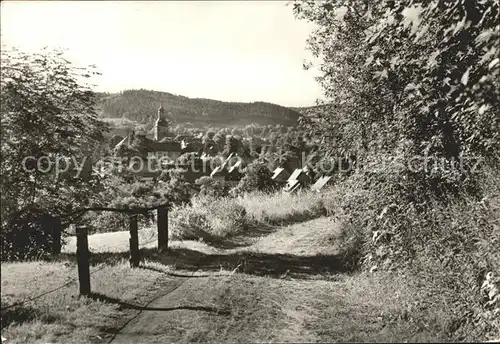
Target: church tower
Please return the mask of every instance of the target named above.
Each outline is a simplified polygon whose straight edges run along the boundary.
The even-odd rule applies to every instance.
[[[157,112],[157,118],[155,122],[154,129],[154,138],[156,141],[160,141],[167,136],[169,129],[169,125],[168,121],[165,116],[165,111],[161,104]]]

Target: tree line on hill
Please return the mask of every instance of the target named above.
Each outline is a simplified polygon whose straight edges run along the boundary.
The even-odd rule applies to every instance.
[[[142,124],[151,124],[156,118],[157,107],[162,104],[166,111],[176,123],[182,123],[189,122],[193,123],[229,125],[246,125],[254,123],[265,125],[271,124],[296,125],[300,116],[299,112],[290,109],[279,105],[263,102],[244,103],[240,102],[226,102],[208,99],[190,98],[169,93],[141,89],[139,90],[126,90],[117,94],[100,94],[99,105],[102,117],[119,118],[126,118]]]

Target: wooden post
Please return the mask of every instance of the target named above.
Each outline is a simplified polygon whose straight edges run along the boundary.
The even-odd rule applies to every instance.
[[[138,218],[136,214],[130,216],[130,226],[129,224],[130,237],[129,241],[130,245],[130,267],[139,267],[140,257],[139,245],[138,234]]]
[[[168,211],[169,207],[165,208],[165,242],[165,248],[168,249],[169,230],[168,223]]]
[[[55,217],[53,222],[52,231],[52,254],[55,255],[59,255],[61,252],[61,236],[62,230],[61,219],[57,217]]]
[[[77,245],[77,252],[76,252],[78,268],[79,284],[79,291],[80,295],[84,295],[89,296],[91,293],[90,281],[89,260],[88,239],[87,234],[88,236],[87,228],[83,226],[76,227]]]
[[[158,244],[158,250],[161,251],[166,250],[168,247],[168,210],[166,207],[162,207],[157,209],[157,222]]]

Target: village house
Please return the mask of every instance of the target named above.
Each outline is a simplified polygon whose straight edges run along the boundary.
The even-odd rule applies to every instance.
[[[283,163],[273,171],[273,176],[271,177],[277,184],[281,185],[285,185],[291,176],[296,169],[300,169],[302,165],[300,159],[288,157]]]
[[[181,147],[179,142],[172,141],[168,141],[156,142],[153,141],[151,145],[150,150],[148,150],[148,157],[156,157],[157,159],[164,158],[168,158],[169,161],[176,161],[180,156],[182,152]]]
[[[215,168],[212,172],[210,176],[214,179],[224,184],[232,185],[236,183],[241,179],[243,175],[241,172],[243,165],[243,160],[241,160],[237,154],[231,153],[222,163],[221,165]]]
[[[198,138],[184,138],[181,142],[181,144],[182,154],[192,152],[197,152],[202,153],[204,148],[204,145],[202,144],[202,140]]]
[[[332,182],[333,182],[333,180],[332,176],[322,176],[324,177],[320,177],[311,187],[311,190],[314,191],[319,192],[326,186]]]
[[[228,172],[224,164],[217,167],[211,172],[210,177],[219,182],[223,183],[225,182],[228,175]]]
[[[294,170],[294,171],[288,179],[284,189],[284,191],[288,192],[292,192],[295,191],[300,188],[303,188],[310,184],[311,179],[307,173],[307,169],[299,168]]]
[[[235,163],[228,167],[228,180],[231,181],[238,181],[241,179],[243,175],[241,171],[243,164],[242,165],[242,160],[238,159]]]
[[[277,183],[280,184],[286,184],[286,183],[289,178],[291,174],[283,167],[277,167],[273,172],[273,174],[271,178]]]
[[[184,179],[189,182],[194,183],[198,179],[204,176],[209,176],[212,172],[212,168],[208,162],[203,160],[198,157],[198,153],[190,153],[192,154],[188,162],[183,162],[183,164],[176,163],[176,167],[183,170],[182,174]]]

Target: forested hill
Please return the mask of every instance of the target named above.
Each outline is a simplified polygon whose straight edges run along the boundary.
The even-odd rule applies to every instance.
[[[99,94],[99,102],[103,117],[112,118],[126,118],[144,124],[150,124],[156,117],[157,108],[162,104],[166,112],[175,123],[183,123],[190,122],[194,124],[245,125],[253,123],[263,125],[275,124],[290,125],[296,125],[300,116],[299,112],[279,105],[263,102],[244,103],[234,102],[226,102],[208,99],[191,98],[164,92],[144,90],[127,90],[117,94]]]

